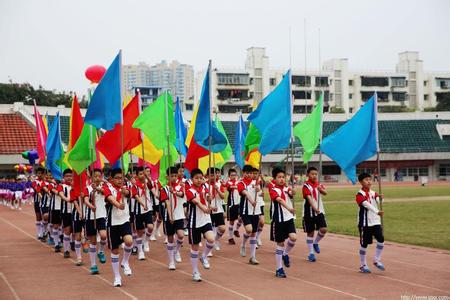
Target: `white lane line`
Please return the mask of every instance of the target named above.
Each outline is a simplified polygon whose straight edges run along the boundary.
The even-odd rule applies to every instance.
[[[0,217],[0,221],[1,220],[12,227],[21,232],[35,241],[41,245],[45,246],[51,249],[53,249],[53,248],[46,244],[44,244],[36,239],[36,238],[27,232],[23,230],[14,224],[10,222],[2,217]],[[121,292],[130,298],[134,300],[135,300],[139,299],[137,297],[129,293],[121,288],[115,288],[113,289]],[[94,278],[98,278],[98,279],[103,281],[109,285],[110,287],[112,283],[105,278],[100,275],[95,275]],[[86,271],[90,271],[89,269],[83,266],[80,267],[86,270]],[[72,259],[68,259],[74,263],[76,263],[76,261]],[[60,253],[58,253],[62,256],[64,254]]]
[[[5,282],[8,287],[16,300],[19,300],[20,299],[17,293],[10,283],[9,282],[4,274],[5,273],[0,272],[0,276]]]

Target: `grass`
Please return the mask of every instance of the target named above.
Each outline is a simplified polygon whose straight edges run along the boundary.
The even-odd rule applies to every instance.
[[[431,197],[426,200],[410,202],[385,202],[383,208],[385,212],[384,223],[384,227],[385,237],[387,241],[391,241],[409,244],[450,250],[450,201],[433,201],[432,196],[450,196],[450,186],[417,187],[385,187],[383,193],[385,197],[392,199],[399,198],[422,197]],[[358,208],[356,203],[348,203],[353,200],[358,189],[356,186],[353,188],[330,188],[324,202],[327,220],[329,228],[329,232],[354,236],[358,236],[357,221],[357,216]],[[297,218],[296,223],[297,229],[301,227],[302,202],[298,202],[299,196],[296,196],[297,210]],[[269,216],[269,203],[266,203],[266,221],[270,223]],[[327,201],[332,201],[332,203],[327,203]]]

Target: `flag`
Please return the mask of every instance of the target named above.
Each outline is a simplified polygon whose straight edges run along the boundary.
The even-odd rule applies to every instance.
[[[96,160],[96,155],[94,147],[93,139],[95,139],[95,128],[88,124],[84,124],[81,134],[72,149],[68,151],[67,158],[69,165],[79,174],[85,170],[88,166]]]
[[[122,115],[121,83],[120,79],[121,66],[121,50],[109,67],[95,90],[90,102],[85,118],[85,123],[92,125],[98,129],[102,128],[106,130],[112,130],[117,123],[121,123]]]
[[[245,148],[246,128],[245,124],[243,120],[242,115],[239,115],[239,120],[236,127],[235,136],[235,142],[234,146],[235,160],[236,164],[242,169],[244,165],[243,157],[245,153]]]
[[[45,161],[46,151],[46,146],[47,134],[44,125],[43,119],[38,110],[35,101],[34,103],[34,112],[36,127],[36,132],[37,150],[39,158],[39,163],[41,163]]]
[[[368,159],[374,155],[379,151],[378,140],[377,109],[377,98],[376,93],[359,110],[348,122],[338,128],[335,132],[323,139],[321,146],[321,150],[338,164],[354,185],[356,182],[356,165]]]
[[[75,144],[81,134],[83,128],[84,122],[76,94],[72,101],[71,111],[69,121],[69,138],[67,147],[67,151],[64,157],[64,164],[71,168],[70,164],[68,162],[67,157],[68,159],[68,154]]]
[[[132,127],[140,112],[138,95],[136,95],[126,106],[123,111],[123,124],[116,124],[113,130],[106,132],[99,140],[96,144],[99,151],[104,155],[111,165],[115,163],[122,155],[124,153],[136,147],[142,143],[140,131]],[[122,147],[122,132],[123,134],[123,150]]]
[[[261,135],[261,141],[259,147],[259,151],[263,156],[274,151],[284,149],[288,147],[290,142],[292,121],[291,114],[291,91],[290,87],[291,81],[290,71],[289,69],[280,83],[268,96],[266,96],[258,106],[256,110],[249,115],[248,120],[257,128]]]
[[[179,99],[179,97],[177,97],[175,113],[176,140],[175,145],[176,146],[179,153],[185,157],[186,157],[187,153],[187,148],[184,142],[185,142],[186,138],[187,131],[185,126]]]
[[[139,128],[152,143],[156,149],[163,151],[163,156],[160,160],[160,167],[164,172],[160,172],[160,179],[162,183],[166,183],[165,172],[166,168],[175,164],[178,157],[177,151],[174,145],[176,140],[176,136],[173,105],[173,100],[171,94],[167,92],[165,92],[156,99],[153,104],[149,105],[139,116],[134,122],[132,126],[135,128]]]
[[[161,158],[163,154],[163,151],[156,148],[150,140],[144,135],[142,137],[142,143],[136,147],[131,150],[131,153],[136,156],[140,159],[153,165],[157,164]]]
[[[212,122],[211,115],[211,106],[210,83],[210,79],[211,63],[210,61],[203,83],[195,124],[194,138],[197,144],[208,150],[210,146],[212,152],[216,153],[220,152],[226,148],[227,142],[226,138],[218,129]]]
[[[232,154],[232,149],[225,131],[223,126],[220,120],[216,114],[215,119],[215,126],[224,137],[225,135],[226,141],[226,145],[225,149],[220,152],[220,156],[218,160],[214,159],[215,167],[222,168],[225,163],[229,160]]]
[[[322,130],[323,114],[323,91],[316,106],[312,112],[299,123],[295,126],[293,130],[294,136],[298,137],[304,149],[303,160],[306,165],[309,162],[314,152],[319,145],[321,137]]]
[[[51,173],[54,178],[58,180],[62,180],[62,164],[63,150],[61,140],[60,120],[59,111],[53,121],[49,127],[49,129],[46,146],[46,152],[47,156],[46,163],[46,167]]]
[[[47,111],[44,118],[43,116],[43,122],[45,130],[45,131],[48,137],[49,127],[50,122],[48,113]]]

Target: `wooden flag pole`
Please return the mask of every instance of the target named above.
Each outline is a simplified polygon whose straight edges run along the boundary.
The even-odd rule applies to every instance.
[[[375,93],[374,110],[376,121],[376,137],[377,157],[378,178],[379,202],[381,212],[383,209],[382,185],[381,182],[381,173],[380,152],[379,140],[378,121],[378,99],[376,91]],[[384,220],[383,216],[380,216],[382,230],[384,230]]]

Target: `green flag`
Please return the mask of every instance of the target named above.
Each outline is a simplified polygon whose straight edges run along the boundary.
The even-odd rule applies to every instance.
[[[304,150],[303,160],[306,165],[311,158],[314,152],[319,145],[321,136],[322,128],[323,104],[323,91],[320,97],[318,103],[312,112],[293,128],[293,132],[296,137],[299,138]]]
[[[225,136],[227,143],[227,144],[224,150],[220,152],[221,156],[222,156],[223,160],[216,162],[215,167],[220,168],[222,168],[225,164],[230,158],[232,154],[232,149],[225,131],[223,126],[220,120],[217,116],[217,114],[216,113],[215,120],[215,124],[219,131],[221,133]]]
[[[96,155],[95,151],[91,151],[91,133],[96,131],[90,124],[84,124],[82,131],[76,143],[73,147],[68,153],[67,160],[71,167],[79,174],[81,174],[83,170],[87,168],[90,164],[96,161]],[[91,131],[91,126],[93,129]]]
[[[173,101],[171,94],[167,92],[165,92],[156,99],[154,103],[148,106],[138,117],[133,124],[133,128],[139,128],[158,150],[163,150],[164,154],[160,161],[160,180],[162,184],[166,184],[166,177],[165,179],[166,170],[169,165],[172,166],[176,163],[178,156],[176,148],[175,149],[176,136]],[[167,122],[169,126],[168,130],[169,136],[169,140],[167,137]],[[168,153],[170,147],[170,165],[169,162],[169,157]],[[166,115],[168,116],[168,120],[166,120]]]
[[[122,156],[124,167],[123,173],[126,174],[128,173],[130,161],[130,154],[129,152],[125,152]]]

